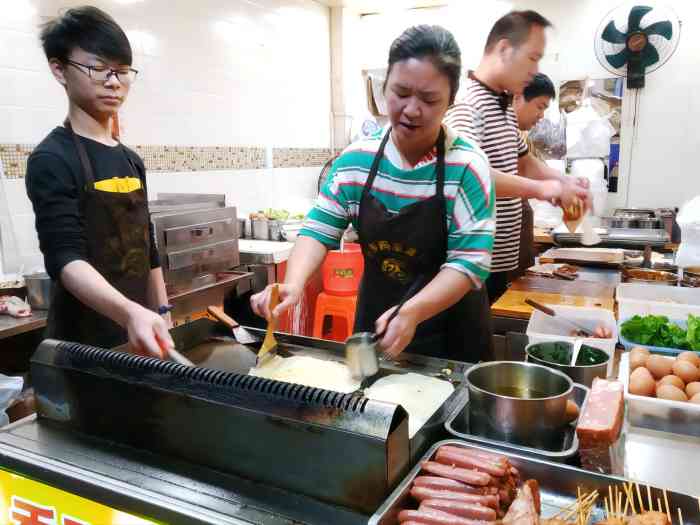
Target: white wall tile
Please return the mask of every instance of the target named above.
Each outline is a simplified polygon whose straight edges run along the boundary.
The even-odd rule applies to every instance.
[[[152,0],[124,6],[108,0],[96,0],[93,4],[105,9],[133,36],[134,64],[140,74],[123,109],[124,140],[129,143],[194,145],[261,144],[274,143],[281,146],[326,147],[330,141],[330,77],[328,9],[311,0],[209,0],[203,3]],[[15,6],[14,22],[0,24],[0,116],[4,125],[0,127],[0,142],[38,141],[49,131],[46,125],[49,115],[55,122],[66,106],[62,90],[50,75],[38,39],[38,15]],[[12,0],[13,4],[33,7],[42,16],[54,15],[62,7],[84,4],[83,0]],[[4,4],[0,9],[0,19],[9,12]],[[228,29],[222,33],[215,28],[223,22]],[[240,28],[231,22],[235,19],[242,23]],[[22,118],[14,108],[21,108]],[[46,114],[47,107],[55,110]]]

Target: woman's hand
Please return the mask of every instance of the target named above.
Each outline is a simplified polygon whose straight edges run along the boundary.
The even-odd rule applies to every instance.
[[[409,344],[413,340],[418,322],[418,320],[405,306],[387,326],[388,319],[396,308],[396,305],[380,316],[375,325],[376,333],[380,333],[386,328],[386,333],[379,342],[380,347],[383,349],[385,354],[393,358],[397,357]]]
[[[269,285],[261,292],[252,296],[250,302],[252,309],[255,314],[268,320],[272,317],[277,318],[287,310],[299,302],[302,294],[302,288],[291,284],[279,284],[279,296],[280,302],[276,308],[271,312],[269,307],[271,296],[271,292],[273,285]]]

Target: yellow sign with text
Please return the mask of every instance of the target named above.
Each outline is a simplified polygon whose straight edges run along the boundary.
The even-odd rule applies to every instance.
[[[25,525],[158,525],[158,523],[122,512],[55,488],[0,469],[0,524]]]

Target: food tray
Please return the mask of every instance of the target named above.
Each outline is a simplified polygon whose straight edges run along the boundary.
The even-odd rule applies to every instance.
[[[513,466],[519,470],[522,479],[536,479],[540,485],[542,517],[547,519],[575,502],[578,487],[584,493],[596,490],[601,494],[607,494],[609,486],[617,487],[623,492],[622,483],[626,480],[622,478],[595,473],[556,463],[503,451],[499,451],[458,440],[447,440],[434,444],[418,463],[370,518],[368,525],[396,525],[398,513],[405,508],[416,508],[409,492],[413,481],[420,472],[422,462],[431,459],[439,447],[446,445],[460,446],[466,448],[496,452],[508,457]],[[669,507],[675,513],[675,508],[680,508],[686,525],[700,525],[697,499],[683,494],[667,491]],[[598,507],[593,512],[590,523],[596,523],[604,518],[603,501],[601,497]],[[652,500],[663,499],[663,490],[651,488]]]
[[[469,408],[468,391],[465,390],[462,402],[449,417],[445,423],[445,427],[448,433],[458,438],[478,443],[482,445],[500,449],[543,458],[552,461],[563,462],[577,454],[579,446],[574,424],[568,425],[563,434],[560,446],[553,450],[540,449],[503,442],[469,433]],[[582,412],[588,399],[589,389],[582,385],[574,383],[573,399],[579,406]]]
[[[619,369],[619,379],[624,385],[624,393],[627,405],[627,417],[630,425],[643,428],[693,436],[700,436],[700,405],[685,402],[660,399],[636,395],[629,393],[629,353],[624,353],[621,357]]]
[[[650,350],[651,352],[669,356],[675,356],[687,350],[665,347],[659,347],[633,342],[622,336],[622,324],[629,319],[628,318],[622,319],[622,317],[618,323],[619,342],[629,351],[636,346],[641,346]],[[669,321],[679,326],[685,330],[687,327],[687,322],[673,319],[669,319]]]
[[[700,293],[692,289],[670,286],[661,287],[654,285],[631,283],[622,283],[617,286],[616,293],[616,298],[618,305],[618,314],[620,318],[626,319],[638,315],[663,315],[677,319],[687,318],[688,314],[700,315]]]
[[[612,338],[576,337],[568,335],[570,328],[566,323],[556,318],[551,317],[538,310],[533,311],[527,326],[526,333],[531,344],[554,341],[565,341],[574,344],[579,339],[586,345],[599,349],[607,353],[611,358],[608,362],[607,373],[612,374],[613,359],[618,338],[618,326],[612,311],[601,308],[560,305],[548,305],[557,315],[575,322],[592,331],[600,324],[612,331]]]

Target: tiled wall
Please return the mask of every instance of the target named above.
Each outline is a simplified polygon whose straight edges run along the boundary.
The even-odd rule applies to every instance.
[[[246,212],[268,207],[286,207],[298,212],[306,211],[313,198],[319,169],[327,157],[330,140],[330,54],[328,8],[313,0],[208,0],[201,2],[86,0],[9,0],[0,2],[0,164],[9,179],[0,180],[0,238],[5,272],[17,271],[22,263],[26,271],[41,262],[34,227],[34,217],[24,189],[26,158],[33,146],[66,117],[67,105],[64,91],[50,74],[37,37],[37,25],[63,8],[88,3],[106,10],[126,29],[135,53],[134,67],[141,71],[120,114],[123,141],[141,153],[148,167],[151,198],[161,191],[226,194],[228,203]]]
[[[266,166],[266,147],[213,146],[209,147],[179,146],[135,145],[131,147],[142,157],[148,172],[184,172],[226,170],[224,171],[270,168],[321,167],[331,156],[331,150],[327,148],[272,148],[272,165]],[[26,173],[27,159],[35,145],[25,144],[0,144],[0,160],[8,178],[23,178]]]

